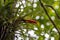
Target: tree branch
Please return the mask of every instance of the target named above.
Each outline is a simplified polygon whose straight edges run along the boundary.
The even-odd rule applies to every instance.
[[[46,9],[41,0],[39,0],[41,6],[44,10],[49,19],[58,32],[60,36],[60,31],[59,30],[56,26],[56,25],[52,20],[48,14],[47,10]],[[59,38],[60,40],[60,37]]]
[[[58,19],[60,19],[60,17],[54,8],[50,5],[44,5],[51,8],[52,8],[52,11],[53,9]]]

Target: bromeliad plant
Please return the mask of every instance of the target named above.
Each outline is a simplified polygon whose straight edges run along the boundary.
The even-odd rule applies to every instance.
[[[28,20],[30,19],[26,20],[23,18],[19,16],[18,18],[17,16],[18,10],[17,12],[18,8],[17,9],[15,8],[17,1],[18,0],[0,0],[0,40],[14,40],[15,35],[14,37],[15,34],[14,34],[17,29],[15,29],[19,27],[17,27],[22,21],[26,23],[26,22],[29,23],[35,24],[37,22],[34,20]]]

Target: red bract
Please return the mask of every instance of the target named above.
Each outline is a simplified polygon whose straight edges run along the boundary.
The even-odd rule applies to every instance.
[[[33,24],[37,23],[36,20],[26,20],[26,22],[31,23],[35,23]]]

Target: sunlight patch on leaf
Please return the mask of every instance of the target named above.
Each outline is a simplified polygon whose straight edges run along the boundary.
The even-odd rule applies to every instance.
[[[28,2],[28,6],[31,6],[30,2],[29,4]]]
[[[19,14],[16,15],[19,16]]]
[[[42,37],[45,33],[43,32],[41,33]]]
[[[38,0],[34,0],[34,2],[40,1]]]
[[[51,19],[54,20],[55,20],[55,16],[51,16]]]
[[[15,36],[14,40],[16,40],[20,38],[20,34],[15,34]]]
[[[15,31],[15,33],[21,33],[19,31]]]
[[[45,36],[47,38],[49,38],[49,34],[46,33]]]
[[[55,40],[54,37],[51,37],[51,40]]]
[[[26,3],[25,0],[23,0],[22,3],[25,4]]]
[[[54,27],[52,31],[58,32]]]
[[[28,31],[28,35],[29,33],[31,37],[32,36],[34,35],[34,31],[33,30],[29,30],[31,31]]]
[[[18,2],[16,5],[16,8],[20,7],[19,6]]]
[[[45,40],[50,40],[47,38],[45,38]]]
[[[57,5],[53,8],[58,9],[60,7]]]
[[[27,40],[29,40],[28,36],[26,39]]]
[[[50,24],[51,23],[47,22],[46,25],[49,26]]]
[[[23,10],[25,9],[21,9],[21,13]]]
[[[56,1],[58,0],[53,0]]]
[[[26,4],[24,4],[24,7],[26,7]]]
[[[38,20],[40,17],[41,16],[36,16],[36,20]]]
[[[23,9],[24,7],[23,6],[19,7]]]
[[[31,3],[35,0],[27,0],[30,1]]]
[[[23,33],[24,33],[28,30],[25,29],[23,29]]]
[[[54,13],[56,12],[54,10],[50,10]]]
[[[42,17],[41,15],[41,19],[44,19],[43,15]]]
[[[29,13],[33,11],[29,9]]]
[[[22,10],[20,9],[17,11],[20,12]]]
[[[59,2],[54,2],[53,7],[56,9],[60,8],[59,7]]]
[[[36,31],[31,30],[27,32],[29,33],[28,34],[32,37],[38,38],[39,37],[35,34],[33,33]]]
[[[19,0],[17,3],[18,4],[22,4]]]
[[[38,30],[35,26],[34,29],[34,30]]]
[[[41,28],[44,28],[44,26],[45,25],[41,24]]]
[[[34,2],[33,7],[36,8],[37,6],[36,2],[35,4]]]
[[[18,40],[23,40],[23,38],[21,37],[19,37]]]
[[[29,34],[24,34],[27,36],[29,36]]]

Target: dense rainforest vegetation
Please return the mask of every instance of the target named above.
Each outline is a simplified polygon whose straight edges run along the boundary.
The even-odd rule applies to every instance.
[[[60,0],[0,0],[0,40],[60,40]]]

